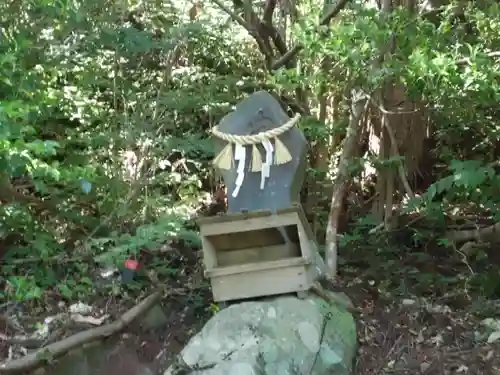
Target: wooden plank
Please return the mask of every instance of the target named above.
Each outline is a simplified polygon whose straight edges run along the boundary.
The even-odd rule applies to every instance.
[[[312,284],[306,268],[302,265],[281,268],[265,269],[259,270],[253,273],[233,274],[211,278],[212,291],[215,301],[227,301],[282,294],[291,293],[303,290],[308,290]]]
[[[276,215],[286,214],[289,213],[294,212],[298,212],[301,208],[301,206],[297,204],[295,204],[288,208],[285,208],[277,210],[276,211]]]
[[[314,238],[314,235],[310,226],[309,222],[308,222],[304,211],[301,204],[295,204],[291,207],[285,209],[277,210],[276,214],[278,215],[293,212],[297,213],[297,214],[305,229],[309,237],[312,239]]]
[[[302,224],[302,229],[304,234],[306,235],[309,240],[307,243],[307,248],[304,248],[303,253],[304,256],[310,256],[314,252],[318,252],[318,247],[317,240],[307,219],[304,211],[301,205],[299,204],[293,207],[293,209],[296,210],[299,219]],[[298,225],[299,229],[301,226]]]
[[[283,259],[276,261],[265,262],[246,264],[224,267],[220,268],[206,269],[205,272],[205,276],[210,278],[236,274],[250,273],[259,271],[264,270],[269,270],[289,267],[302,266],[312,263],[310,259],[298,258],[289,258],[287,259]]]
[[[260,229],[281,227],[289,225],[296,225],[301,222],[297,214],[298,213],[286,213],[288,214],[266,216],[268,217],[251,218],[244,220],[240,220],[232,222],[216,223],[205,224],[199,228],[202,236],[210,236],[238,232],[251,231]]]
[[[245,220],[251,218],[256,218],[270,216],[274,213],[269,210],[259,210],[257,211],[246,212],[236,213],[229,213],[224,215],[207,217],[199,217],[194,220],[199,226],[207,224],[216,223],[231,222],[237,220]],[[295,204],[291,207],[278,210],[273,214],[279,216],[279,215],[291,213],[301,213],[305,218],[304,212],[300,204]]]
[[[296,224],[294,225],[289,225],[284,227],[286,235],[287,235],[289,240],[293,243],[299,244],[299,236],[298,225]]]
[[[313,255],[309,236],[307,234],[306,230],[302,224],[301,222],[297,227],[298,228],[298,232],[300,245],[302,256],[309,259],[313,259],[314,257]]]
[[[201,240],[202,244],[203,258],[203,262],[206,269],[211,269],[215,267],[217,267],[217,254],[216,250],[212,245],[207,239],[202,237]]]
[[[217,252],[217,267],[223,267],[261,262],[267,262],[290,258],[301,257],[299,246],[292,244],[285,244],[283,245],[279,245],[263,247],[251,248],[233,251],[221,251]]]
[[[255,248],[271,246],[283,244],[286,242],[277,228],[265,228],[257,231],[234,232],[212,236],[203,236],[203,238],[207,239],[218,252],[225,251],[234,251],[249,248]]]
[[[306,232],[309,238],[310,239],[316,241],[315,235],[314,235],[311,227],[301,206],[297,213],[300,221],[301,221]]]
[[[264,217],[272,215],[272,212],[268,210],[260,210],[256,211],[240,213],[231,213],[219,216],[205,217],[200,217],[195,219],[195,222],[200,226],[208,224],[230,222],[240,220],[245,220],[251,218],[255,218]]]

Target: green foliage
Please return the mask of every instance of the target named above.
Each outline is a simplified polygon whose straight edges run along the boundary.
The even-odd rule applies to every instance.
[[[196,208],[200,194],[213,179],[207,167],[213,151],[205,130],[248,90],[252,90],[255,80],[249,70],[244,78],[235,72],[237,56],[251,60],[252,53],[244,44],[228,40],[229,26],[205,21],[189,22],[176,4],[148,1],[132,7],[125,3],[83,2],[63,3],[45,0],[41,2],[5,2],[0,5],[0,215],[0,240],[8,252],[2,272],[7,276],[5,298],[40,298],[44,289],[54,287],[67,298],[91,292],[88,266],[69,260],[93,258],[99,262],[121,264],[124,258],[146,248],[154,252],[170,239],[181,237],[186,245],[197,246],[197,234],[183,225]],[[52,264],[55,258],[70,264],[66,269],[47,270],[44,264]]]
[[[499,180],[497,168],[500,114],[500,60],[491,53],[500,50],[500,5],[493,1],[465,10],[473,31],[455,23],[451,8],[433,18],[416,16],[401,8],[382,16],[378,10],[355,1],[328,27],[316,27],[323,5],[316,1],[299,1],[301,18],[290,26],[292,44],[303,44],[296,68],[266,73],[264,59],[242,29],[228,21],[227,15],[207,3],[197,21],[190,20],[182,1],[105,2],[7,1],[0,4],[0,249],[8,249],[2,272],[5,285],[3,298],[40,299],[48,288],[68,299],[94,292],[89,258],[100,263],[119,263],[145,248],[155,253],[167,241],[180,238],[185,246],[198,246],[197,234],[186,225],[198,204],[201,193],[211,190],[215,179],[208,164],[214,153],[206,131],[242,97],[264,86],[286,95],[302,88],[309,96],[307,101],[313,109],[325,91],[333,98],[334,115],[324,124],[311,113],[299,124],[313,147],[332,136],[342,138],[349,120],[349,90],[359,87],[370,96],[386,81],[404,85],[411,98],[421,101],[432,121],[433,153],[441,168],[433,168],[434,179],[424,193],[401,208],[404,215],[419,212],[434,229],[411,229],[395,242],[385,233],[366,234],[379,224],[365,214],[341,240],[341,246],[354,248],[353,253],[372,251],[389,273],[398,268],[400,273],[382,281],[407,290],[417,277],[423,288],[439,283],[466,284],[463,277],[416,270],[432,260],[424,249],[429,241],[441,241],[450,211],[469,212],[497,221]],[[396,156],[382,161],[359,157],[350,162],[349,173],[358,179],[367,162],[378,168],[395,168],[402,160]],[[490,268],[472,281],[493,296],[495,288],[495,271]],[[309,170],[309,180],[322,187],[331,185],[331,170]],[[418,266],[394,267],[405,256],[415,260]],[[317,209],[315,213],[324,219],[327,213]],[[341,147],[336,143],[335,157]]]
[[[343,99],[335,123],[330,124],[334,132],[343,132],[348,116],[348,92],[353,88],[360,88],[370,96],[387,81],[404,86],[410,98],[421,102],[432,120],[430,137],[437,143],[431,154],[440,166],[431,169],[435,179],[424,193],[405,203],[400,212],[406,215],[418,215],[424,218],[403,231],[404,235],[377,231],[373,234],[366,234],[380,224],[369,216],[361,218],[339,241],[345,252],[356,253],[363,259],[367,253],[372,254],[369,270],[390,284],[394,282],[406,291],[417,282],[424,291],[426,286],[447,285],[472,286],[490,296],[498,292],[500,283],[498,273],[499,265],[485,264],[486,260],[468,258],[451,247],[445,250],[446,258],[457,267],[456,276],[449,276],[448,271],[426,270],[425,262],[437,262],[427,251],[430,241],[435,247],[452,245],[441,240],[451,216],[471,214],[487,222],[496,222],[499,217],[498,200],[499,182],[497,168],[500,114],[497,101],[500,96],[500,61],[498,54],[500,44],[499,3],[492,1],[466,8],[465,17],[469,23],[458,25],[452,5],[442,13],[427,17],[415,16],[402,7],[382,16],[379,10],[355,4],[327,29],[318,31],[314,17],[295,24],[294,37],[306,46],[301,52],[301,69],[285,70],[274,79],[283,88],[309,88],[316,94],[325,89]],[[401,160],[393,157],[386,160],[366,160],[376,168],[396,167]],[[331,134],[323,128],[312,131],[315,140]],[[359,159],[351,160],[353,176],[360,175]],[[394,275],[395,263],[407,262],[408,266],[399,267],[400,272]],[[471,268],[485,272],[470,273]],[[412,230],[413,225],[425,227]]]

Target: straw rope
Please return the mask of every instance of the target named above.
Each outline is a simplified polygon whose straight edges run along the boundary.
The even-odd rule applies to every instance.
[[[213,135],[224,141],[231,143],[236,143],[242,145],[253,145],[262,143],[264,141],[276,138],[289,130],[297,123],[300,118],[300,114],[296,114],[294,117],[279,127],[255,134],[256,135],[235,135],[227,133],[221,132],[218,126],[213,127],[211,131]]]

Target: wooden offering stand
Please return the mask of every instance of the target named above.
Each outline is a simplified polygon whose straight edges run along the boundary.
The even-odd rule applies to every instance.
[[[197,219],[200,228],[206,277],[210,279],[214,301],[219,302],[305,291],[309,290],[321,272],[317,260],[317,245],[300,205],[295,205],[290,208],[278,210],[275,214],[270,211],[260,211],[236,213],[213,217]]]
[[[301,207],[297,204],[306,169],[307,141],[298,127],[300,114],[290,118],[281,105],[272,94],[260,90],[244,99],[211,130],[215,140],[216,155],[213,161],[215,167],[223,179],[228,191],[227,215],[198,219],[201,235],[206,276],[210,279],[214,301],[225,302],[291,293],[302,294],[311,289],[324,271],[323,261],[319,256],[316,243]]]

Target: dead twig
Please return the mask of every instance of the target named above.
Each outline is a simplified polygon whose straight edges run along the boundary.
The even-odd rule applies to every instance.
[[[100,327],[90,329],[73,335],[32,352],[21,358],[5,362],[0,364],[0,374],[8,374],[22,372],[31,370],[43,364],[47,358],[55,358],[63,355],[72,350],[90,342],[105,338],[117,333],[126,327],[140,315],[144,314],[156,304],[160,299],[162,295],[162,291],[157,291],[146,298],[137,305],[130,309],[114,322],[105,325]]]

